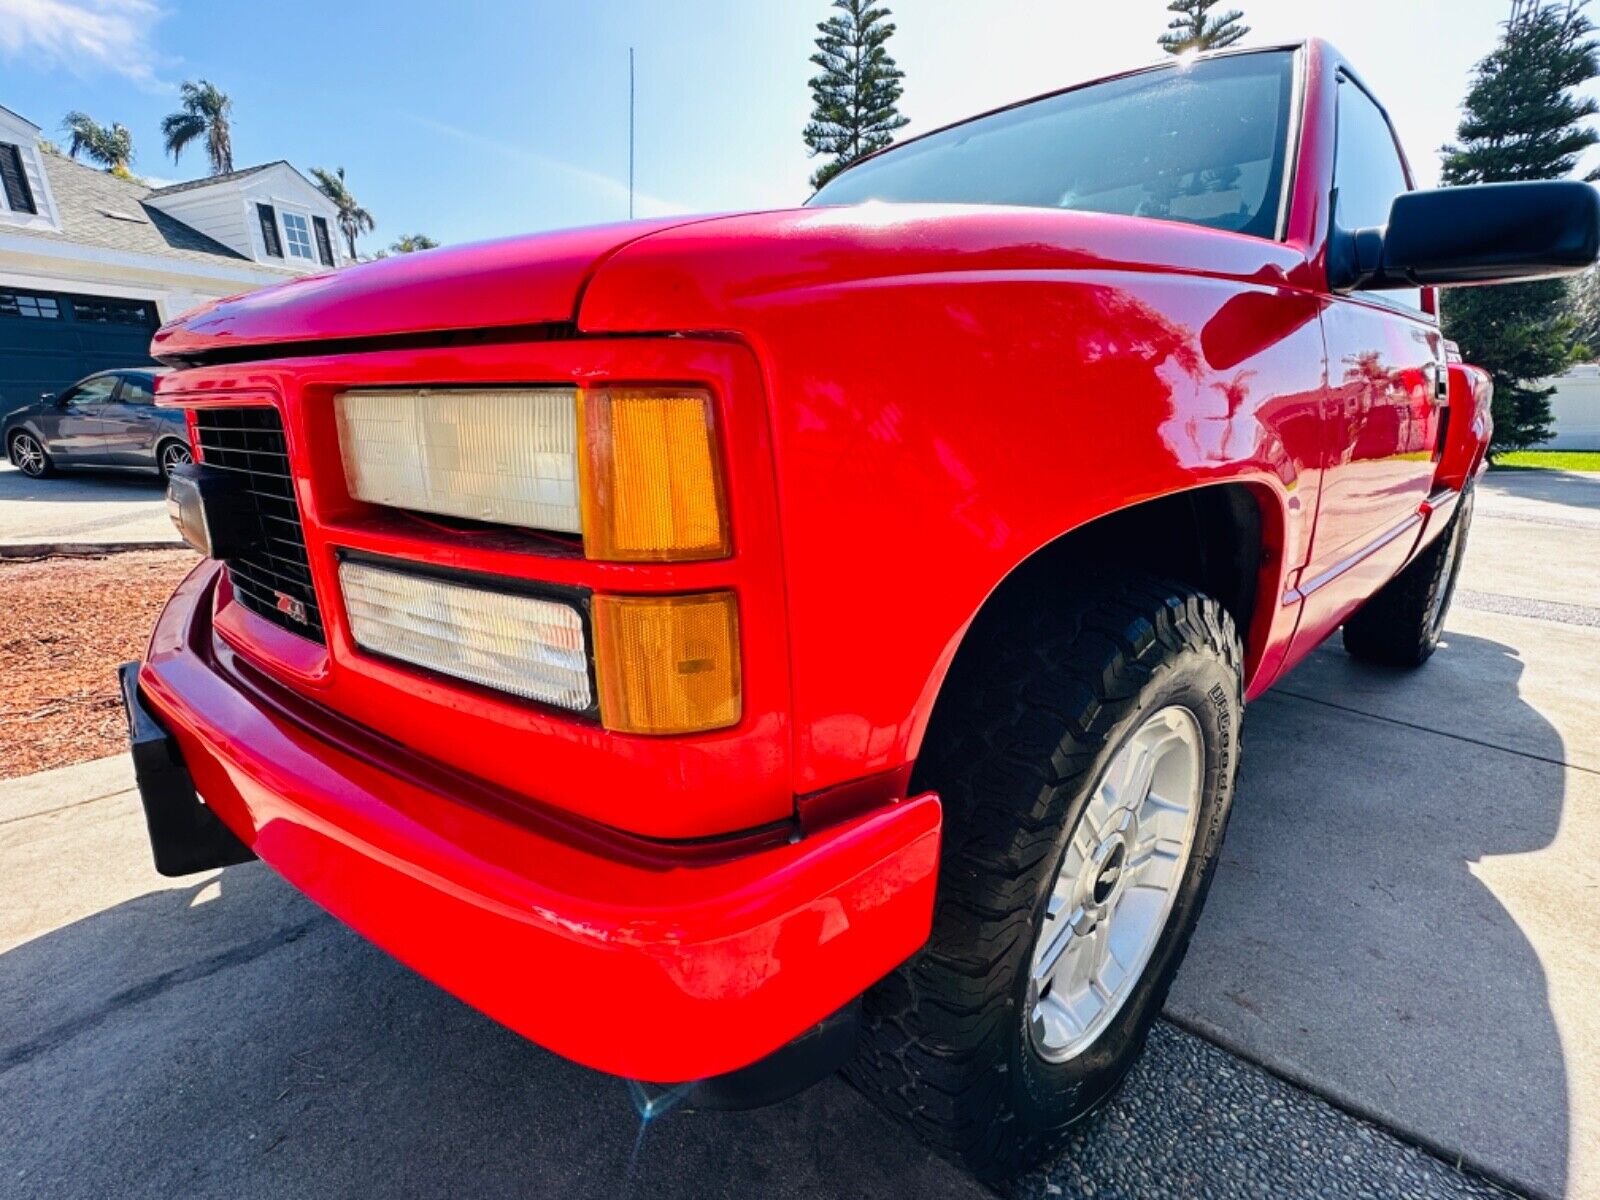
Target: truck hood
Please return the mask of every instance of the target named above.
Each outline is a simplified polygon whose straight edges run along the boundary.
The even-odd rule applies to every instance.
[[[373,339],[430,333],[573,323],[581,291],[600,262],[631,241],[694,219],[680,217],[574,229],[401,255],[312,276],[214,302],[181,315],[158,330],[151,345],[154,357],[173,363],[248,356],[252,348]]]
[[[1153,272],[1226,277],[1268,286],[1307,282],[1305,254],[1288,244],[1164,220],[1052,209],[998,206],[869,203],[846,207],[818,207],[714,217],[660,231],[624,246],[597,269],[584,292],[577,323],[581,332],[744,332],[755,312],[768,303],[801,304],[833,288],[889,286],[899,281],[939,278],[1048,278],[1068,272]]]
[[[246,358],[264,349],[442,333],[562,325],[593,333],[738,331],[748,310],[775,296],[942,274],[1120,270],[1222,275],[1263,284],[1283,284],[1306,265],[1300,252],[1284,244],[1165,221],[1056,210],[985,206],[869,205],[629,222],[401,255],[248,293],[189,312],[157,331],[151,352],[174,364]]]

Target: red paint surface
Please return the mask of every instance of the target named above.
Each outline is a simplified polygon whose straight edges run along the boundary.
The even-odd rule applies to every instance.
[[[1325,268],[1337,55],[1317,42],[1300,52],[1304,111],[1285,240],[1271,241],[1150,220],[1035,209],[921,206],[814,209],[612,227],[398,258],[226,302],[161,331],[156,352],[187,357],[279,342],[300,356],[184,370],[162,380],[162,397],[186,405],[270,403],[282,410],[329,644],[325,652],[256,619],[218,593],[213,654],[161,649],[187,617],[181,602],[158,634],[146,685],[220,795],[219,811],[299,886],[434,978],[556,1050],[609,1069],[666,1079],[724,1069],[765,1039],[741,1036],[733,1053],[701,1009],[671,996],[661,956],[595,914],[654,893],[600,850],[582,859],[547,850],[535,827],[550,812],[644,838],[698,838],[790,822],[802,841],[692,874],[657,899],[690,906],[736,952],[690,988],[708,1006],[740,1003],[751,980],[781,980],[786,999],[739,1010],[794,1033],[908,954],[927,929],[936,804],[898,803],[947,668],[975,614],[1008,575],[1064,534],[1130,504],[1219,484],[1247,487],[1262,511],[1265,546],[1246,660],[1252,697],[1312,648],[1442,527],[1453,490],[1480,467],[1489,432],[1485,377],[1454,366],[1449,434],[1427,398],[1424,368],[1445,358],[1434,319],[1327,292]],[[692,384],[712,391],[722,428],[735,553],[724,561],[678,565],[591,564],[562,541],[493,533],[462,536],[350,500],[344,489],[330,398],[344,386],[487,384]],[[746,711],[738,727],[705,737],[643,739],[360,655],[338,601],[334,553],[345,547],[477,572],[625,593],[733,588],[740,604]],[[336,714],[504,797],[493,827],[456,815],[445,782],[427,796],[265,717],[220,673],[234,658]],[[661,990],[673,1071],[598,1057],[598,986],[584,972],[643,973]],[[716,924],[744,911],[806,913],[779,922],[806,950]],[[502,331],[500,337],[406,346],[394,337],[441,330]],[[862,931],[837,975],[826,952],[837,920]],[[497,959],[513,982],[496,984],[479,959]]]
[[[928,933],[938,852],[939,802],[927,795],[876,811],[793,845],[711,862],[609,855],[487,803],[442,790],[439,778],[397,774],[359,743],[345,744],[337,724],[305,727],[276,712],[242,675],[208,620],[217,566],[204,563],[180,588],[155,630],[140,684],[148,703],[177,737],[200,794],[257,854],[318,904],[464,1000],[557,1053],[600,1070],[662,1082],[682,1081],[737,1068],[778,1048],[910,956]]]

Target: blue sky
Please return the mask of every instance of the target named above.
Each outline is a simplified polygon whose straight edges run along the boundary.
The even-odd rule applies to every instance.
[[[159,125],[183,79],[206,77],[234,96],[236,163],[286,158],[300,167],[345,165],[352,189],[380,222],[361,247],[369,252],[410,231],[452,242],[619,219],[627,212],[627,63],[630,44],[637,54],[637,213],[779,207],[803,201],[811,168],[799,133],[808,115],[811,38],[828,0],[392,0],[388,3],[212,0],[0,0],[0,102],[53,132],[70,108],[130,126],[136,140],[135,171],[166,181],[204,172],[203,150],[193,147],[177,165],[160,148]],[[967,114],[1156,57],[1154,37],[1165,26],[1165,0],[889,0],[900,31],[890,45],[908,75],[903,106],[915,132]],[[1509,0],[1237,0],[1261,44],[1322,33],[1351,57],[1390,107],[1423,181],[1437,175],[1437,147],[1451,135],[1471,64],[1490,47]]]

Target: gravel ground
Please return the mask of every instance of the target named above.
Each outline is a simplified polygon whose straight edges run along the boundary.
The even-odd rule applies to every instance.
[[[0,559],[0,594],[5,600],[5,620],[0,629],[0,738],[0,780],[116,753],[125,747],[126,731],[113,671],[117,664],[140,656],[161,606],[196,560],[189,550],[127,553],[91,559],[61,558],[19,562]]]
[[[1091,1196],[1099,1198],[1233,1198],[1241,1196],[1379,1198],[1505,1197],[1508,1193],[1439,1160],[1196,1037],[1163,1022],[1156,1025],[1147,1050],[1112,1103],[1081,1131],[1051,1167],[1026,1178],[1017,1190],[1018,1197]]]
[[[1471,609],[1600,628],[1600,607],[1568,603],[1536,600],[1521,597],[1461,589],[1456,593],[1455,603]]]

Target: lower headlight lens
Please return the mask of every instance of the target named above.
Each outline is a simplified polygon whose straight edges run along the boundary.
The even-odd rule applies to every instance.
[[[701,732],[736,725],[741,717],[742,698],[737,601],[732,591],[659,597],[596,595],[591,605],[595,623],[601,718],[606,728],[621,732],[662,735]]]
[[[576,608],[558,601],[477,587],[346,559],[338,570],[353,638],[363,649],[500,691],[574,711],[587,711],[594,706],[582,616]]]

